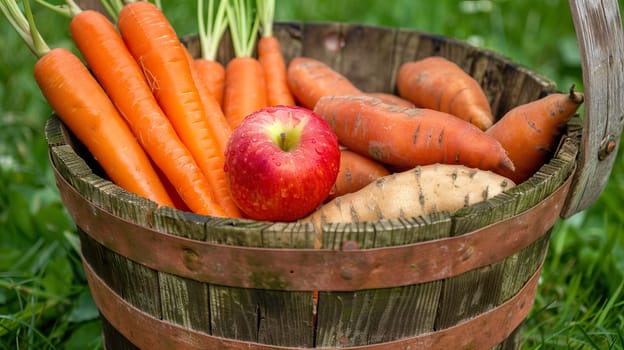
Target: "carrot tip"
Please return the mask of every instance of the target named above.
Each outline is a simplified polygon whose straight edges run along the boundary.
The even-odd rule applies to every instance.
[[[499,164],[502,169],[512,171],[510,172],[515,172],[516,169],[514,164],[512,160],[508,157],[505,157],[505,158],[501,160],[500,164]]]
[[[579,104],[583,103],[584,101],[584,97],[583,93],[577,92],[574,91],[575,85],[576,84],[572,84],[569,90],[569,97],[574,103]]]

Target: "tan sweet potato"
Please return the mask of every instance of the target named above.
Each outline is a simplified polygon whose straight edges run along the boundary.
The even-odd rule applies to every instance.
[[[434,165],[418,166],[410,170],[385,176],[380,178],[358,191],[340,196],[321,206],[314,212],[302,220],[313,221],[317,226],[321,223],[347,223],[352,222],[375,221],[382,219],[405,218],[423,215],[438,211],[453,212],[461,208],[490,198],[514,186],[514,182],[493,172],[471,168],[461,165],[433,164]]]

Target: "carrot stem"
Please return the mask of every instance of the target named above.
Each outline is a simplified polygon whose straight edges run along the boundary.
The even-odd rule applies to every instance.
[[[275,8],[275,0],[257,0],[257,6],[261,24],[262,32],[262,36],[268,37],[269,36],[273,36],[273,23]]]
[[[259,25],[259,17],[254,14],[253,10],[255,9],[252,2],[248,0],[231,0],[227,2],[227,15],[235,56],[240,57],[251,57],[253,53],[254,45],[257,37],[257,33]],[[251,26],[249,24],[253,22]]]
[[[82,11],[80,7],[72,0],[66,0],[64,4],[57,4],[59,5],[52,4],[44,0],[35,0],[36,3],[52,11],[67,17],[71,17],[76,14]]]
[[[3,0],[0,3],[0,7],[4,15],[18,34],[23,40],[27,46],[37,57],[41,57],[51,50],[50,49],[41,36],[35,24],[29,1],[27,0],[23,2],[25,15],[21,10],[15,1]]]
[[[118,18],[118,14],[123,6],[124,5],[122,0],[101,0],[100,2],[110,17],[116,22]]]
[[[208,3],[207,9],[204,8],[204,0],[198,0],[198,37],[200,42],[201,54],[202,58],[213,61],[216,60],[216,56],[221,38],[228,26],[226,11],[227,0],[221,0],[215,10],[215,0],[209,0]]]

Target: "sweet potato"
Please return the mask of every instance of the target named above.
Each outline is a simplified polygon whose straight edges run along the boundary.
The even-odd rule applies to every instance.
[[[340,196],[323,205],[302,220],[311,221],[319,228],[321,223],[346,223],[370,221],[375,221],[383,219],[406,218],[442,211],[451,212],[487,199],[515,186],[514,182],[504,177],[491,172],[459,165],[433,164],[434,165],[419,166],[407,171],[393,174],[380,178],[358,191]]]

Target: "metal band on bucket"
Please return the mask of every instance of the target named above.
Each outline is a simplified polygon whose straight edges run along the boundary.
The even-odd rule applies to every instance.
[[[85,198],[57,172],[56,177],[62,199],[74,221],[87,235],[104,246],[125,257],[155,270],[203,282],[233,287],[299,291],[348,291],[405,286],[453,277],[463,273],[504,259],[523,249],[548,232],[559,216],[570,182],[570,178],[549,196],[532,208],[520,214],[463,235],[404,245],[358,250],[296,249],[246,247],[211,243],[177,236],[158,231],[121,218],[99,207]],[[260,278],[269,275],[273,278]]]
[[[300,350],[301,348],[275,346],[213,336],[158,319],[138,309],[119,296],[95,273],[87,261],[83,257],[83,263],[92,295],[96,304],[102,315],[118,332],[135,345],[142,349],[179,349],[268,350]],[[533,305],[538,282],[544,260],[517,294],[502,304],[473,318],[461,322],[451,327],[412,337],[376,344],[348,347],[343,349],[376,350],[426,349],[432,350],[463,349],[488,349],[502,342],[516,329],[527,316]],[[474,334],[481,334],[476,338]]]

